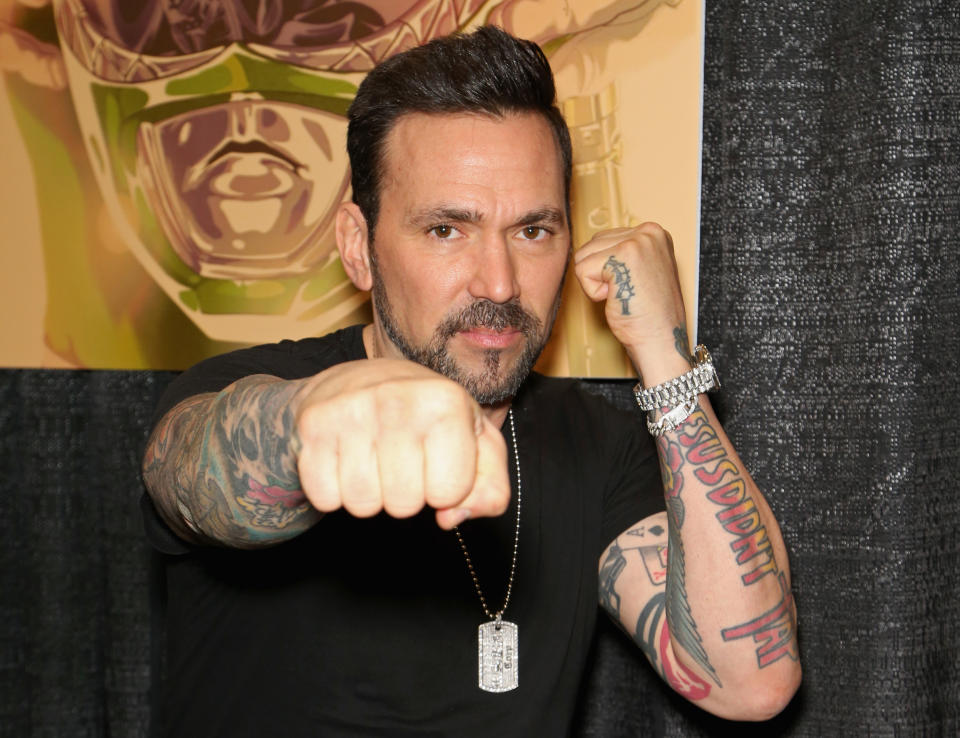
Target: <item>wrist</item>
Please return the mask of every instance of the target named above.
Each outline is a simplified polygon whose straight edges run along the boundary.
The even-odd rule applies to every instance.
[[[648,413],[647,423],[649,431],[656,437],[669,430],[676,430],[696,409],[701,394],[719,388],[719,381],[709,352],[704,345],[698,345],[695,351],[695,364],[688,371],[652,386],[642,380],[634,388],[636,399],[640,408]]]
[[[652,387],[688,372],[692,366],[690,358],[679,354],[672,340],[654,345],[649,345],[640,350],[627,349],[627,353],[637,372],[641,383],[645,387]]]
[[[691,354],[690,344],[684,324],[680,323],[673,327],[653,331],[643,340],[635,343],[625,344],[625,348],[645,387],[651,387],[690,371],[694,364],[694,358]]]

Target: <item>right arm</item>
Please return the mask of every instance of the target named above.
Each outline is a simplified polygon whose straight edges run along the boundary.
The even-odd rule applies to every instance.
[[[271,546],[301,534],[327,513],[342,508],[355,517],[368,517],[383,511],[397,519],[414,515],[426,505],[435,509],[438,525],[451,529],[467,516],[501,515],[509,501],[510,490],[506,467],[506,449],[502,436],[469,395],[456,383],[410,361],[364,360],[340,364],[309,378],[289,381],[258,374],[238,380],[219,393],[202,394],[183,401],[166,413],[148,440],[143,469],[145,485],[162,518],[178,536],[190,542],[244,548]]]
[[[297,471],[296,410],[302,397],[309,389],[310,379],[287,381],[264,375],[252,375],[234,383],[221,392],[198,395],[182,401],[164,415],[149,438],[142,471],[147,489],[163,519],[179,537],[190,542],[244,548],[269,546],[299,535],[318,521],[322,515],[311,506],[301,488]]]

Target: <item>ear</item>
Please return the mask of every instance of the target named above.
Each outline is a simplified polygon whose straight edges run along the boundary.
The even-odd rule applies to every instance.
[[[358,206],[352,202],[343,202],[338,209],[336,219],[336,241],[342,264],[349,278],[358,289],[368,292],[372,286],[372,276],[370,264],[368,231],[366,221]]]

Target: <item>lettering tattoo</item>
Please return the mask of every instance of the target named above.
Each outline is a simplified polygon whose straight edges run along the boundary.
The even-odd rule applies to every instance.
[[[300,387],[299,383],[284,382],[261,376],[245,377],[219,394],[201,395],[182,402],[165,415],[149,441],[144,462],[144,478],[154,500],[176,531],[188,539],[244,547],[263,546],[293,537],[312,525],[320,516],[308,502],[300,489],[295,448],[290,439],[295,437],[295,417],[289,406]]]
[[[785,657],[795,661],[799,659],[796,635],[796,619],[794,613],[792,594],[787,586],[785,575],[781,571],[778,576],[782,596],[779,602],[767,612],[748,622],[721,631],[724,642],[743,638],[752,637],[755,643],[760,644],[756,651],[758,668],[763,668]]]
[[[715,514],[719,524],[735,538],[730,544],[737,564],[747,569],[740,577],[745,585],[753,584],[767,574],[776,574],[778,570],[769,538],[754,501],[747,495],[745,482],[738,468],[729,458],[715,431],[702,410],[696,410],[682,428],[677,442],[683,447],[686,459],[694,466],[693,474],[700,482],[709,487],[707,498],[724,509]]]
[[[679,562],[683,570],[679,531],[682,526],[682,503],[679,499],[684,474],[690,472],[699,482],[707,487],[706,497],[721,508],[715,516],[721,527],[734,538],[729,545],[737,566],[742,568],[741,579],[744,586],[753,585],[769,574],[777,578],[783,596],[777,606],[755,619],[721,631],[725,641],[752,636],[760,645],[757,650],[758,667],[762,668],[785,656],[797,659],[796,628],[791,598],[784,574],[778,568],[773,549],[755,501],[748,495],[745,478],[730,457],[704,411],[698,408],[680,428],[674,440],[666,436],[658,438],[664,482],[667,487],[667,508],[669,514],[674,506],[681,514],[671,517],[669,544],[671,552],[680,549]],[[678,642],[700,663],[697,652],[691,651],[685,642],[693,636],[686,630],[693,622],[681,617],[679,630],[671,607],[671,590],[668,582],[668,617],[674,625]],[[680,615],[686,616],[689,610],[682,585],[673,595]],[[669,563],[672,571],[675,562],[671,555]],[[680,505],[670,503],[674,495]]]
[[[615,299],[621,300],[621,315],[630,315],[630,299],[635,296],[635,288],[632,283],[630,272],[624,262],[620,261],[613,256],[610,256],[603,266],[612,271],[616,288]]]

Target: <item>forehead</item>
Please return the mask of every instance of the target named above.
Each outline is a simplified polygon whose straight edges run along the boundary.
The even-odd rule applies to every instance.
[[[432,191],[441,191],[453,196],[457,194],[551,200],[549,204],[561,206],[565,197],[560,153],[552,129],[543,116],[535,113],[513,113],[501,117],[483,114],[434,114],[410,113],[399,118],[386,138],[383,155],[383,205],[391,197],[411,198]]]

